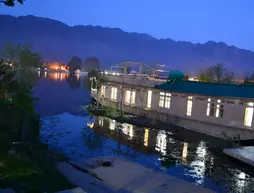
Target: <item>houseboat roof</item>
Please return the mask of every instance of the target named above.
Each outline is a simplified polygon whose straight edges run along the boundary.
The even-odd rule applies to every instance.
[[[219,97],[240,98],[254,98],[254,86],[250,85],[236,85],[226,84],[206,83],[190,81],[181,81],[179,82],[168,82],[158,85],[155,86],[155,88],[163,90],[171,91],[172,92],[184,93],[196,95],[201,95]]]

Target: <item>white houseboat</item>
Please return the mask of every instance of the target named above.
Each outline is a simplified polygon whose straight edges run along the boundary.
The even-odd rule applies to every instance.
[[[171,82],[151,80],[140,79],[136,77],[130,76],[119,77],[113,76],[102,86],[100,92],[95,89],[91,89],[92,97],[104,106],[121,109],[125,112],[137,115],[150,117],[160,121],[216,137],[223,138],[228,137],[243,140],[249,140],[254,139],[254,123],[253,119],[254,109],[254,86],[217,84],[196,82],[187,81]]]

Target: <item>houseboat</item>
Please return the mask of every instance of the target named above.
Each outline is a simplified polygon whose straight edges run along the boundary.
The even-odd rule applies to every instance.
[[[226,138],[244,140],[254,140],[254,123],[253,119],[254,107],[254,86],[242,85],[237,85],[219,84],[188,81],[175,81],[171,82],[158,80],[152,80],[130,76],[111,76],[106,83],[102,85],[99,92],[95,89],[91,90],[92,97],[103,106],[120,109],[124,112],[140,116],[146,116],[153,119],[194,131],[220,138]]]

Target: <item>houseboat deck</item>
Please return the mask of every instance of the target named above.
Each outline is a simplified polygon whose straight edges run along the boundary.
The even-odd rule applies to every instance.
[[[231,148],[224,149],[224,153],[227,155],[247,164],[254,167],[254,146],[245,146],[247,147]]]

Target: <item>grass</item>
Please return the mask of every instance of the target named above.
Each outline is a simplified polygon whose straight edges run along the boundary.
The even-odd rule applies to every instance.
[[[45,192],[55,192],[66,189],[74,188],[75,186],[68,181],[55,167],[55,161],[59,161],[65,158],[54,154],[48,150],[47,146],[43,144],[39,144],[33,147],[27,144],[28,145],[17,145],[13,148],[16,153],[13,155],[9,155],[7,149],[0,149],[0,188],[13,188],[17,193],[22,192],[38,192],[36,193]]]

